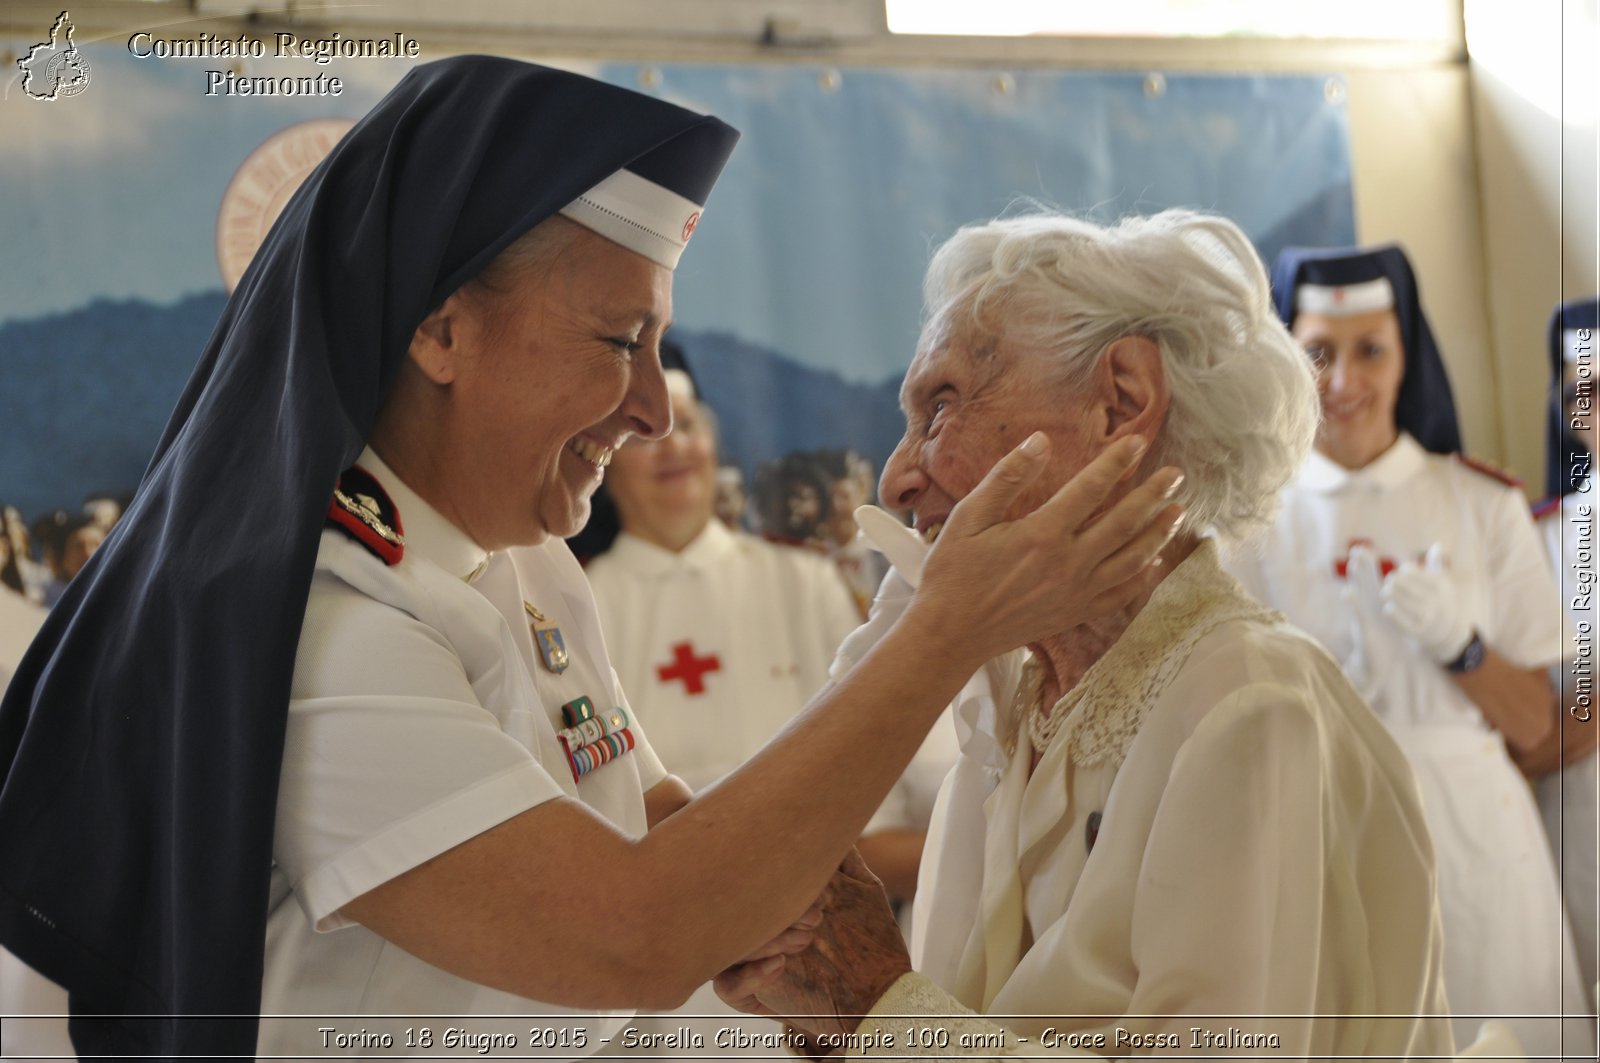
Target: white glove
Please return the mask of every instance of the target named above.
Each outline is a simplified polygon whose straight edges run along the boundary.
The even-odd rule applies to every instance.
[[[1474,627],[1462,608],[1455,585],[1449,574],[1442,546],[1436,542],[1428,550],[1421,565],[1414,562],[1405,562],[1382,582],[1383,611],[1397,626],[1412,636],[1433,659],[1441,664],[1447,664],[1459,658],[1473,637]]]
[[[1382,579],[1378,557],[1369,546],[1353,545],[1349,550],[1342,596],[1350,607],[1352,651],[1349,658],[1340,664],[1353,684],[1368,702],[1376,700],[1382,680],[1387,672],[1393,635],[1392,625],[1384,618],[1381,591]]]
[[[877,644],[906,610],[914,597],[914,587],[892,566],[886,574],[870,607],[867,620],[846,638],[839,648],[829,670],[830,678],[837,679],[848,671]]]
[[[862,506],[855,513],[858,526],[870,542],[888,557],[891,563],[869,610],[867,621],[846,638],[841,645],[829,670],[830,678],[837,679],[870,651],[906,610],[913,598],[923,561],[930,548],[916,533],[877,507]]]

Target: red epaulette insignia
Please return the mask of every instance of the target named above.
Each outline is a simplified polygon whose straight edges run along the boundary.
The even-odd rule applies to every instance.
[[[404,547],[403,529],[398,511],[393,502],[375,478],[360,466],[353,466],[341,474],[327,512],[327,522],[338,528],[365,547],[387,565],[395,565],[402,559]]]
[[[1535,520],[1539,520],[1559,512],[1562,500],[1560,496],[1551,496],[1534,504],[1532,508],[1532,515]]]
[[[1521,480],[1507,472],[1479,460],[1470,457],[1457,451],[1453,456],[1462,465],[1507,486],[1520,489],[1523,485]]]

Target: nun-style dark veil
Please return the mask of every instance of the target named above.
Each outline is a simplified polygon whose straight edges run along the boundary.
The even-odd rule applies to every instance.
[[[1600,302],[1591,297],[1567,301],[1557,306],[1550,317],[1547,345],[1552,377],[1551,393],[1547,410],[1547,432],[1546,495],[1556,498],[1575,490],[1591,469],[1586,449],[1570,432],[1562,396],[1566,363],[1566,347],[1565,332],[1586,328],[1592,333],[1600,328]],[[1600,380],[1591,375],[1589,395],[1600,403]],[[1589,365],[1592,374],[1600,374],[1600,363],[1596,363],[1591,353]],[[1599,454],[1591,460],[1600,460]]]
[[[461,57],[418,66],[347,135],[293,197],[228,303],[125,517],[56,607],[13,678],[0,711],[0,942],[70,992],[74,1044],[83,1055],[254,1055],[274,814],[292,669],[321,527],[337,475],[356,458],[417,326],[428,312],[520,235],[629,162],[647,177],[650,160],[688,151],[717,156],[699,203],[738,134],[715,119],[576,75],[495,57]],[[243,1015],[243,1021],[129,1020],[134,1015]]]
[[[1450,384],[1441,355],[1422,310],[1417,284],[1406,254],[1396,244],[1367,248],[1284,248],[1272,268],[1271,281],[1275,306],[1284,324],[1292,326],[1295,314],[1295,289],[1303,284],[1344,286],[1387,278],[1393,289],[1397,317],[1405,355],[1405,368],[1395,413],[1398,428],[1409,433],[1428,451],[1445,454],[1461,450],[1461,440]]]

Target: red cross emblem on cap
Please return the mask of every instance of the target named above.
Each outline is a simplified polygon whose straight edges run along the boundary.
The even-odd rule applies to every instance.
[[[701,215],[701,211],[695,211],[688,218],[684,224],[682,232],[682,239],[686,244],[697,228]]]
[[[698,695],[705,692],[704,674],[721,668],[719,657],[714,654],[703,657],[695,657],[691,642],[681,642],[671,647],[674,657],[673,663],[657,666],[656,670],[660,681],[666,683],[682,680],[687,694]]]

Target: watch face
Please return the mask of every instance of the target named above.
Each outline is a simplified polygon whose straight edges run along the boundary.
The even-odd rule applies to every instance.
[[[1447,665],[1447,669],[1453,673],[1462,674],[1472,672],[1482,665],[1485,655],[1485,647],[1479,635],[1475,632],[1465,648],[1456,660]]]

